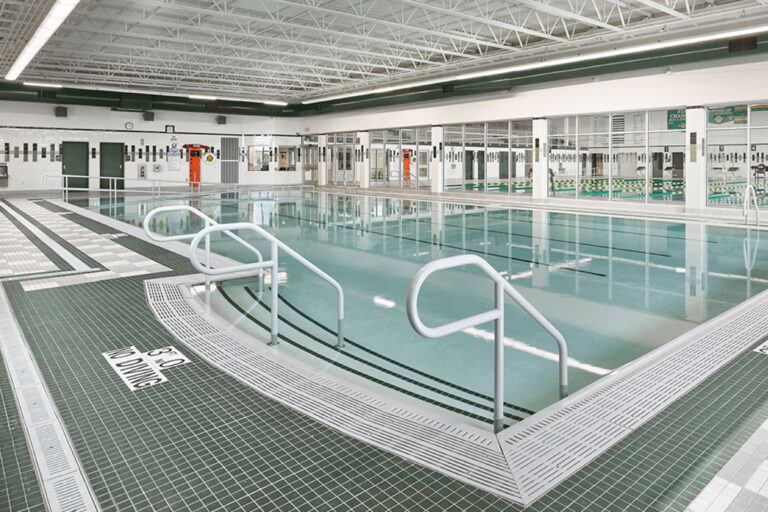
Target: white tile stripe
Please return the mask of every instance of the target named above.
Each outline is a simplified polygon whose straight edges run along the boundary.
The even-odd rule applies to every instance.
[[[77,271],[84,271],[89,269],[88,266],[59,244],[50,238],[33,224],[13,210],[0,202],[0,207],[22,224],[39,239],[49,247]]]

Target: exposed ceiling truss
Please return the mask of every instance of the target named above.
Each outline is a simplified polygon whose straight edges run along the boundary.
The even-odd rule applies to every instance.
[[[296,101],[458,74],[503,65],[533,62],[565,56],[768,24],[768,10],[765,0],[263,0],[83,0],[22,75],[22,79],[55,81],[82,87],[120,88],[170,94],[212,94],[218,96]],[[0,0],[0,73],[5,73],[54,0]]]

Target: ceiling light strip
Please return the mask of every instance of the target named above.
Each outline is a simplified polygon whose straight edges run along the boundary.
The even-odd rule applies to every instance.
[[[50,38],[81,0],[56,0],[56,1],[12,66],[4,78],[7,80],[16,80]]]
[[[436,84],[525,71],[605,58],[701,43],[717,40],[739,38],[768,32],[768,25],[756,27],[663,42],[654,43],[582,55],[520,65],[511,66],[455,75],[424,81],[408,83],[368,90],[306,100],[300,103],[304,104],[310,104],[382,93]]]

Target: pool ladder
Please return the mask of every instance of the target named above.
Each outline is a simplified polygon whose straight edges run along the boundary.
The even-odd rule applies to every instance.
[[[438,338],[492,321],[495,323],[494,363],[494,432],[498,433],[504,429],[504,303],[505,294],[511,296],[514,301],[554,338],[558,346],[559,386],[560,398],[564,398],[568,395],[567,354],[567,345],[561,333],[500,274],[484,259],[476,255],[465,254],[431,261],[422,267],[412,279],[408,292],[406,303],[407,316],[414,330],[421,335],[428,338]],[[418,297],[424,281],[434,272],[467,265],[475,265],[494,281],[494,309],[436,327],[428,327],[422,322],[418,312]]]
[[[343,321],[344,317],[344,293],[339,283],[294,250],[263,228],[255,224],[244,222],[220,224],[197,209],[187,205],[156,207],[144,217],[143,225],[146,235],[151,239],[158,242],[190,240],[190,262],[197,271],[205,275],[206,303],[210,303],[211,277],[218,277],[246,272],[258,271],[259,281],[259,290],[263,289],[263,269],[271,269],[271,308],[270,345],[278,345],[278,254],[281,249],[311,271],[333,286],[337,293],[337,347],[344,347]],[[257,262],[218,268],[211,268],[210,234],[223,233],[256,255]],[[152,232],[150,226],[152,218],[159,213],[187,211],[204,220],[206,226],[197,233],[166,236]],[[271,260],[265,261],[258,249],[237,235],[232,231],[251,231],[271,243]],[[204,241],[205,262],[201,264],[198,253],[199,244]]]

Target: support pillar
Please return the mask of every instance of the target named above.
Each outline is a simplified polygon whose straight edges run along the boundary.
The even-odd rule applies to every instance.
[[[318,153],[317,186],[326,186],[328,183],[328,173],[329,157],[327,145],[327,135],[318,135]]]
[[[441,126],[432,126],[431,131],[431,143],[432,143],[430,159],[430,183],[431,191],[435,193],[442,193],[444,189],[444,178],[443,169],[444,149],[443,145],[444,133],[444,128]]]
[[[699,211],[705,209],[707,202],[707,184],[706,127],[707,117],[705,107],[688,107],[686,111],[685,180],[685,202],[686,210],[692,210]]]
[[[356,136],[360,139],[355,152],[357,157],[358,175],[360,188],[366,189],[370,187],[370,136],[369,132],[358,132]]]
[[[532,125],[533,139],[533,165],[532,188],[532,196],[534,200],[539,200],[546,199],[548,195],[548,182],[549,178],[548,173],[549,166],[547,149],[549,126],[549,120],[545,118],[533,119]]]

